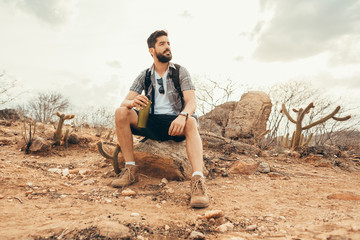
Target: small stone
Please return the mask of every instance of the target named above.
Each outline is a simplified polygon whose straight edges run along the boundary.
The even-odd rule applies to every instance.
[[[70,169],[66,168],[62,170],[62,176],[67,177],[65,176],[69,175],[69,170]]]
[[[211,225],[215,225],[216,221],[214,218],[210,218],[209,221],[210,226]]]
[[[284,221],[286,221],[286,218],[283,216],[281,216],[278,218]]]
[[[74,174],[74,175],[79,173],[79,170],[77,169],[71,169],[70,171],[69,169],[69,174]]]
[[[156,206],[157,208],[161,208],[161,205],[157,203]]]
[[[132,196],[136,195],[136,192],[132,190],[129,188],[126,189],[121,192],[122,197],[123,196]]]
[[[81,184],[86,185],[91,185],[95,183],[95,180],[91,179],[87,179],[89,180],[86,180]]]
[[[257,170],[261,173],[268,173],[270,172],[270,168],[269,164],[265,162],[261,162],[259,165]]]
[[[161,203],[164,204],[166,203],[166,200],[162,200]]]
[[[215,218],[213,219],[219,218],[224,216],[224,212],[221,210],[211,210],[213,211],[209,211],[205,212],[205,217],[206,219]]]
[[[203,233],[196,231],[192,231],[189,237],[191,239],[205,239],[205,235]]]
[[[131,213],[131,215],[129,216],[134,217],[139,217],[141,215],[138,213]]]
[[[257,225],[250,225],[246,227],[245,231],[255,231],[255,230],[257,227]]]
[[[47,170],[49,171],[48,172],[60,174],[62,173],[62,170],[58,168],[51,168]]]
[[[223,224],[216,228],[216,231],[224,233],[225,232],[233,230],[234,225],[230,222],[226,222],[228,223]]]
[[[5,197],[2,195],[0,195],[0,199],[3,199]]]
[[[121,205],[122,207],[126,207],[126,203],[124,202],[122,202]]]
[[[131,197],[127,196],[123,199],[126,200],[128,200],[126,201],[131,200]]]
[[[170,188],[166,190],[166,192],[171,194],[175,192],[173,188]]]
[[[78,171],[80,175],[86,175],[90,174],[90,170],[86,169],[83,169]]]
[[[161,183],[165,184],[164,185],[168,184],[168,180],[166,178],[162,178]]]
[[[164,226],[165,231],[169,231],[170,229],[171,228],[167,225]]]

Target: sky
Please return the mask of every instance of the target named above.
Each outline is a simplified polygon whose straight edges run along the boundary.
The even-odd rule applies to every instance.
[[[257,90],[274,84],[297,80],[306,80],[335,98],[341,96],[349,102],[360,102],[360,1],[352,0],[221,0],[184,0],[180,1],[146,0],[0,0],[0,71],[17,80],[17,87],[24,92],[17,100],[19,103],[27,101],[39,92],[54,91],[62,93],[76,107],[86,108],[97,106],[118,107],[128,91],[133,81],[141,71],[151,66],[152,60],[145,41],[154,30],[164,29],[168,31],[173,53],[173,61],[186,67],[193,76],[208,76],[212,79],[221,81],[227,77],[238,83],[251,86],[251,90]]]

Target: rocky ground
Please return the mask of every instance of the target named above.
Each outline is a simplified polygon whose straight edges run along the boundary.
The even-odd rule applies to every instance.
[[[111,162],[100,155],[93,146],[97,140],[94,130],[82,130],[82,133],[93,136],[91,142],[85,145],[62,146],[54,148],[47,154],[26,154],[18,149],[17,143],[21,137],[21,124],[14,123],[9,126],[0,124],[0,239],[234,239],[360,239],[360,196],[359,155],[353,155],[346,158],[329,159],[318,156],[313,156],[300,158],[281,152],[264,157],[251,156],[234,153],[227,155],[205,148],[205,162],[209,172],[207,183],[211,204],[208,209],[193,209],[189,207],[190,181],[170,181],[141,174],[140,181],[127,189],[115,189],[108,185],[115,178]]]

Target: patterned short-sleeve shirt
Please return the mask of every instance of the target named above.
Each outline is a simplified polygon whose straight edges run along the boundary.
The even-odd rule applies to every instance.
[[[166,93],[169,99],[172,108],[175,113],[178,114],[182,111],[182,106],[181,97],[175,87],[173,82],[171,78],[173,69],[176,69],[176,66],[170,61],[168,70],[169,72],[166,84],[166,89],[167,89]],[[179,70],[179,80],[180,86],[182,91],[189,90],[195,90],[195,86],[193,84],[189,73],[185,67],[181,66]],[[145,91],[145,80],[146,70],[143,70],[138,76],[135,80],[130,88],[130,90],[141,94],[144,89]],[[151,75],[151,81],[152,83],[149,88],[148,94],[151,96],[153,90],[153,86],[155,86],[155,74],[154,65],[152,65],[150,69]]]

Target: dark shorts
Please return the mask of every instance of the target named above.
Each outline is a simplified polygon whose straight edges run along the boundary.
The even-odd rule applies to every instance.
[[[146,137],[150,139],[162,141],[173,140],[177,142],[181,142],[181,141],[185,140],[185,136],[170,136],[168,133],[171,124],[177,117],[177,115],[154,114],[150,114],[148,120],[147,124],[145,128],[136,129],[131,127],[131,130],[134,135],[137,135]],[[138,114],[138,111],[135,112]]]

